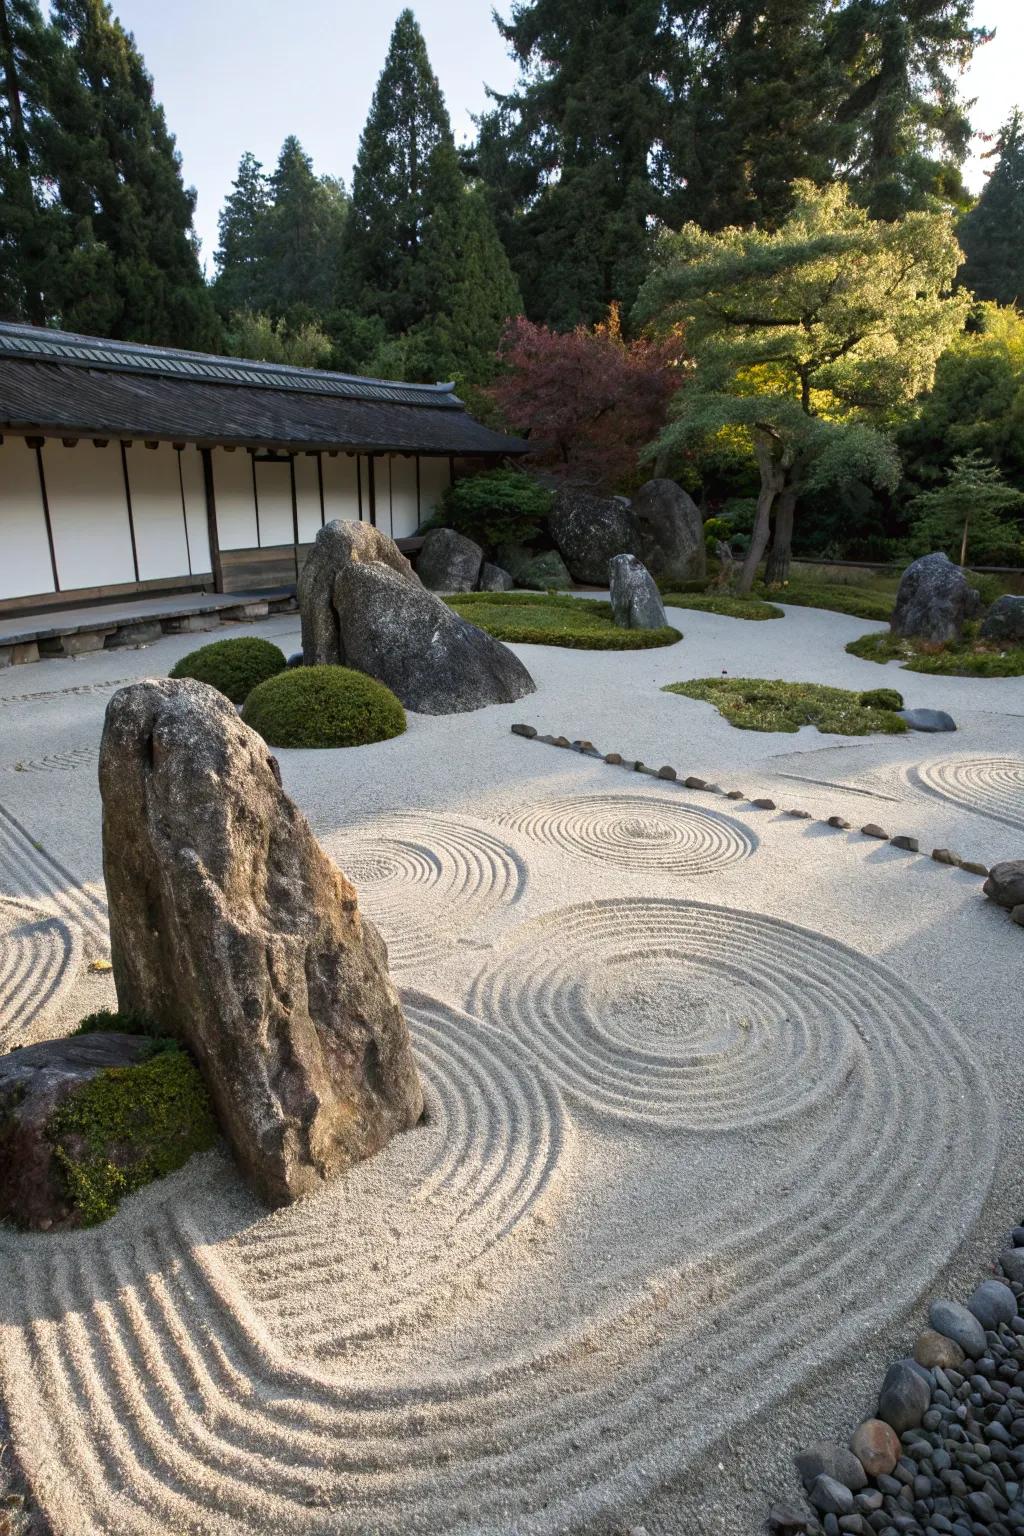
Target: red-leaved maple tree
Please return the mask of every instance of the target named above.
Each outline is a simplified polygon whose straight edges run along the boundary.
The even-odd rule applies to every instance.
[[[500,348],[501,372],[489,391],[509,429],[528,437],[535,451],[534,462],[583,484],[619,491],[632,490],[645,476],[638,465],[639,452],[657,436],[665,422],[668,402],[685,380],[686,360],[681,331],[662,339],[623,339],[617,307],[613,306],[605,323],[562,334],[520,316],[508,324]]]

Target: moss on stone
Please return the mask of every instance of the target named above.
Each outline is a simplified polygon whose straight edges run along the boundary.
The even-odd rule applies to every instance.
[[[171,670],[169,676],[175,679],[192,678],[214,687],[235,704],[242,704],[256,685],[285,670],[286,660],[280,648],[265,639],[254,637],[241,637],[216,641],[184,656]]]
[[[241,718],[271,746],[321,749],[350,747],[383,741],[401,734],[406,728],[405,712],[398,698],[383,684],[361,672],[344,667],[325,665],[290,669],[260,684],[246,701]]]
[[[188,1055],[173,1042],[167,1042],[148,1059],[133,1066],[106,1069],[70,1094],[51,1115],[46,1131],[71,1201],[85,1226],[95,1225],[113,1215],[123,1197],[182,1166],[193,1154],[213,1146],[218,1134],[212,1107],[200,1073]]]

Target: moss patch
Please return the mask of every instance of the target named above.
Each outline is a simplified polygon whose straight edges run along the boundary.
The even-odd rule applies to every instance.
[[[897,734],[907,730],[906,722],[893,711],[864,705],[860,694],[827,686],[756,679],[710,678],[667,685],[663,691],[713,703],[731,724],[741,729],[792,733],[807,725],[814,725],[821,733],[857,736],[875,733]]]
[[[885,709],[898,711],[904,708],[904,699],[896,689],[880,688],[861,692],[859,697],[862,707]]]
[[[461,594],[448,601],[453,610],[499,640],[515,643],[540,644],[595,650],[632,650],[660,647],[675,643],[683,637],[677,629],[667,626],[649,630],[621,628],[614,623],[611,604],[606,601],[574,598],[566,595],[533,595],[518,592]]]
[[[343,667],[327,665],[292,669],[272,677],[254,689],[246,701],[241,718],[272,746],[319,749],[345,748],[383,741],[399,735],[406,730],[406,715],[398,698],[385,685],[361,672]]]
[[[930,646],[918,641],[893,636],[889,630],[866,635],[847,644],[846,651],[861,658],[881,663],[900,661],[906,670],[930,674],[985,677],[1003,677],[1024,675],[1024,648],[1008,648],[967,636],[959,643],[946,646]]]
[[[669,590],[662,596],[666,605],[698,611],[704,611],[735,618],[751,620],[766,620],[784,617],[784,610],[775,604],[755,597],[740,597],[725,593],[705,593],[697,594]]]
[[[774,599],[780,603],[824,609],[871,621],[887,622],[890,618],[895,600],[895,582],[888,590],[852,584],[811,581],[794,574],[790,581],[782,585],[770,586],[759,583],[756,589],[763,597]]]
[[[84,1226],[94,1225],[113,1215],[123,1197],[182,1166],[194,1153],[211,1148],[217,1137],[217,1127],[203,1079],[187,1054],[170,1041],[167,1046],[136,1066],[106,1069],[70,1095],[51,1116],[46,1133],[66,1184],[69,1201],[77,1208]]]
[[[268,641],[257,637],[241,637],[214,642],[186,655],[169,672],[171,679],[192,678],[215,687],[236,704],[242,704],[256,685],[285,670],[286,660],[280,648]]]
[[[157,1037],[157,1027],[147,1015],[137,1011],[119,1012],[107,1009],[101,1009],[84,1017],[72,1033],[75,1037],[100,1032],[115,1032],[132,1035]]]

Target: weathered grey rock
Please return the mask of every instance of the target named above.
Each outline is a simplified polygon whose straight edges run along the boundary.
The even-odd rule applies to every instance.
[[[862,835],[882,840],[888,840],[888,833],[876,823],[867,823],[860,828]]]
[[[899,834],[890,839],[891,845],[902,850],[917,853],[919,852],[919,840],[911,835],[903,834]]]
[[[0,1218],[34,1230],[58,1229],[81,1224],[79,1214],[63,1177],[55,1143],[46,1132],[53,1113],[75,1092],[105,1070],[136,1065],[146,1054],[150,1044],[145,1038],[114,1032],[99,1032],[38,1043],[0,1056],[0,1143],[4,1149],[0,1162]],[[126,1149],[113,1145],[104,1151],[111,1162],[120,1162]]]
[[[1000,597],[993,603],[981,625],[980,634],[983,639],[1014,644],[1024,643],[1024,596],[1007,594]]]
[[[412,586],[421,586],[411,565],[391,539],[368,523],[333,520],[320,529],[307,556],[298,580],[298,593],[301,616],[302,648],[306,664],[345,664],[335,600],[335,589],[338,576],[353,563],[374,562],[385,564]]]
[[[964,1362],[965,1352],[958,1343],[942,1333],[931,1328],[926,1328],[920,1333],[915,1344],[914,1358],[927,1369],[959,1369]]]
[[[867,1485],[867,1478],[864,1468],[855,1454],[847,1448],[827,1441],[822,1441],[811,1446],[796,1456],[795,1461],[797,1469],[806,1489],[810,1490],[819,1476],[826,1476],[840,1483],[853,1492],[859,1491]]]
[[[992,867],[983,888],[984,894],[999,905],[1011,910],[1019,905],[1024,904],[1024,859],[1002,861]]]
[[[484,559],[482,548],[466,536],[448,528],[434,528],[427,533],[416,561],[416,573],[423,585],[429,590],[441,592],[466,592],[475,590],[479,581]]]
[[[580,583],[604,586],[608,578],[608,563],[616,555],[624,553],[639,554],[641,543],[639,528],[628,503],[622,498],[600,496],[573,486],[564,486],[557,493],[549,518],[549,529],[553,540],[573,578]]]
[[[359,913],[356,890],[320,849],[305,819],[283,792],[276,760],[221,693],[192,679],[143,681],[118,691],[108,703],[100,753],[104,869],[109,901],[113,972],[120,1008],[148,1015],[162,1032],[185,1041],[201,1068],[228,1142],[257,1193],[275,1206],[311,1193],[334,1175],[381,1149],[395,1134],[417,1123],[424,1103],[401,1007],[388,975],[386,948],[374,926]],[[403,591],[423,590],[391,571]]]
[[[664,627],[667,623],[664,605],[654,579],[646,568],[633,554],[621,554],[612,558],[608,565],[608,580],[614,620],[617,626],[634,629],[652,629]]]
[[[1024,1248],[1014,1246],[1003,1251],[999,1261],[1004,1273],[1013,1284],[1024,1285]]]
[[[561,557],[556,551],[549,551],[535,555],[521,565],[515,579],[518,586],[525,589],[545,591],[556,590],[564,591],[572,586],[572,577]]]
[[[290,654],[287,659],[286,666],[289,669],[294,669],[303,666],[305,663],[304,654],[301,650]]]
[[[1013,1293],[1009,1286],[1000,1281],[992,1279],[981,1282],[968,1302],[968,1307],[986,1330],[993,1330],[1003,1323],[1007,1323],[1017,1315],[1017,1303]]]
[[[511,727],[511,733],[521,736],[528,739],[535,739],[538,734],[536,728],[528,724],[522,723],[514,723]]]
[[[809,1500],[820,1512],[841,1515],[849,1514],[854,1509],[854,1497],[851,1490],[835,1479],[827,1476],[818,1476],[809,1492]]]
[[[940,1300],[931,1304],[929,1318],[932,1329],[954,1341],[971,1358],[977,1360],[984,1352],[986,1343],[984,1329],[973,1312],[961,1304],[949,1301]]]
[[[390,688],[408,709],[429,715],[466,712],[497,703],[509,703],[535,691],[535,685],[525,666],[507,647],[454,612],[444,601],[418,584],[412,585],[390,567],[374,562],[346,566],[335,581],[335,602],[345,663],[376,678]]]
[[[481,591],[508,591],[514,587],[514,579],[508,571],[490,562],[485,561],[481,568],[479,586]]]
[[[951,562],[944,552],[936,552],[918,559],[907,568],[900,581],[891,622],[892,634],[935,644],[945,644],[959,638],[964,622],[978,610],[978,595],[968,584],[962,569]]]
[[[885,1376],[879,1398],[878,1417],[900,1434],[919,1425],[930,1404],[930,1389],[926,1375],[914,1360],[901,1360],[891,1366]]]
[[[707,575],[707,559],[702,517],[696,503],[674,480],[658,477],[643,484],[632,501],[631,510],[638,526],[640,542],[639,553],[645,565],[658,581],[668,583],[704,580]]]
[[[947,712],[928,708],[916,708],[897,711],[911,730],[928,733],[952,732],[957,730],[956,723]]]

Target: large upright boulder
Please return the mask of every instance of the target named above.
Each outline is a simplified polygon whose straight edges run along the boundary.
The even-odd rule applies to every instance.
[[[340,572],[335,588],[345,664],[365,672],[386,684],[409,710],[427,714],[446,714],[471,711],[491,704],[512,702],[536,690],[534,682],[523,663],[505,646],[457,614],[440,599],[420,586],[411,586],[385,564],[359,562]]]
[[[251,1186],[272,1205],[310,1194],[334,1175],[376,1152],[422,1116],[423,1099],[401,1007],[388,975],[386,947],[373,925],[359,913],[356,890],[320,849],[305,819],[282,790],[276,760],[221,693],[197,681],[158,679],[119,689],[107,706],[98,767],[103,811],[103,857],[110,912],[111,956],[120,1010],[141,1012],[192,1050],[208,1086],[222,1128]]]
[[[962,569],[951,562],[944,552],[935,552],[916,560],[904,572],[899,585],[890,628],[894,635],[938,645],[947,644],[959,638],[965,621],[978,611],[978,595],[968,584]]]
[[[450,528],[436,528],[427,533],[416,563],[416,573],[422,583],[428,590],[440,592],[467,592],[475,590],[478,584],[484,559],[482,548],[467,537]]]
[[[411,563],[400,552],[393,540],[370,524],[353,521],[332,520],[320,529],[299,575],[298,586],[303,656],[306,665],[323,664],[344,664],[337,615],[334,608],[334,587],[339,572],[350,564],[371,561],[385,564],[413,585],[420,585]]]
[[[614,622],[621,627],[636,629],[655,629],[668,625],[663,602],[656,584],[646,567],[633,555],[623,554],[614,557],[609,563],[609,583]]]
[[[574,581],[604,587],[608,578],[608,562],[616,555],[623,553],[640,554],[641,543],[639,527],[625,498],[601,496],[573,486],[564,486],[557,492],[549,518],[549,532]]]
[[[631,508],[639,528],[641,557],[650,573],[663,584],[702,581],[707,577],[707,559],[702,518],[698,506],[684,489],[671,479],[655,478],[642,485],[632,501]]]
[[[1024,645],[1024,596],[1007,594],[996,599],[982,623],[980,632],[983,639],[1016,646]]]

